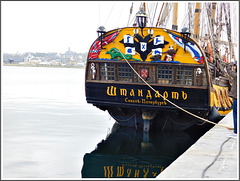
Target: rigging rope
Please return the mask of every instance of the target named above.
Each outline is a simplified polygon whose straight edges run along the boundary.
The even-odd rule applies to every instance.
[[[107,25],[108,20],[110,16],[115,5],[115,2],[112,6],[112,7],[109,13],[105,23],[104,25]]]
[[[163,3],[160,11],[159,16],[157,20],[156,27],[158,26],[161,14],[163,8],[165,3]]]
[[[155,18],[156,10],[157,10],[158,2],[155,6],[155,3],[150,5],[152,6],[150,7],[151,6],[147,6],[148,14],[148,18],[152,27],[153,27],[153,23]],[[155,7],[155,11],[153,10],[154,8]]]
[[[130,9],[129,20],[128,18],[127,28],[129,25],[130,18],[133,10],[133,2]]]
[[[158,4],[159,3],[157,3],[154,14],[152,22],[152,27],[153,25],[153,23],[155,19],[156,12]]]
[[[151,26],[153,23],[152,21],[150,12],[151,12],[153,11],[148,9],[150,8],[147,6],[148,14],[148,18],[150,21]]]
[[[169,100],[163,96],[157,91],[147,82],[144,80],[132,66],[122,53],[115,42],[114,40],[113,42],[118,50],[121,54],[126,62],[129,66],[142,81],[151,89],[157,94],[165,100],[177,108],[192,116],[202,120],[209,123],[220,126],[227,128],[229,128],[228,126],[220,124],[218,124],[203,118],[192,113],[182,108]]]

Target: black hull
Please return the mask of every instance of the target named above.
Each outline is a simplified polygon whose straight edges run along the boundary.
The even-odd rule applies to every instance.
[[[105,107],[113,107],[111,106],[120,107],[138,109],[161,110],[176,110],[177,108],[163,98],[157,94],[146,85],[142,84],[118,84],[110,83],[112,84],[100,83],[86,83],[86,99],[88,103],[91,103],[96,106]],[[187,110],[197,111],[204,112],[208,112],[212,109],[209,105],[209,92],[207,88],[202,89],[196,88],[171,86],[153,86],[153,88],[170,101],[175,104]]]
[[[185,130],[196,124],[203,124],[203,121],[188,114],[180,110],[168,102],[151,90],[146,85],[126,84],[116,84],[94,83],[87,83],[86,88],[87,102],[92,104],[103,110],[107,110],[112,117],[122,126],[134,127],[138,128],[144,127],[144,120],[142,117],[143,112],[153,112],[157,115],[150,121],[150,128],[153,129],[157,127],[161,129]],[[208,89],[203,89],[180,87],[171,87],[155,86],[154,88],[161,94],[165,96],[169,100],[175,104],[192,113],[204,118],[209,118],[213,121],[218,121],[218,115],[212,115],[212,109],[209,105],[209,100]]]
[[[155,129],[163,131],[164,130],[176,130],[183,131],[188,129],[189,128],[194,126],[199,128],[210,124],[190,115],[182,111],[159,111],[154,118],[154,119],[150,120],[150,128],[151,130],[155,130]],[[142,114],[141,110],[137,109],[131,109],[110,107],[109,106],[108,111],[112,118],[122,126],[131,127],[135,127],[136,129],[140,129],[144,127],[144,119],[142,118]],[[208,119],[214,122],[218,122],[220,120],[220,116],[216,113],[216,109],[215,111],[211,111],[207,116],[206,114],[208,113],[202,112],[201,116],[202,115],[206,115],[207,119]]]

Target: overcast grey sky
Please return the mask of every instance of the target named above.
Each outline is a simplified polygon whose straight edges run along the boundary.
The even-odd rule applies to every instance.
[[[2,53],[13,53],[36,52],[53,52],[64,53],[70,47],[72,51],[79,52],[87,52],[93,42],[97,37],[96,29],[101,25],[105,26],[107,31],[119,27],[126,27],[128,22],[130,9],[133,2],[133,12],[130,18],[131,25],[134,16],[139,9],[140,4],[144,1],[63,1],[1,1],[1,34]],[[157,20],[163,1],[146,1],[147,5],[147,14],[152,13],[152,19],[156,8],[155,22]],[[179,16],[178,20],[179,28],[181,27],[181,18],[186,11],[184,4],[185,2],[179,1]],[[153,23],[154,27],[157,23]]]
[[[29,51],[38,52],[58,52],[63,53],[70,47],[72,51],[80,52],[84,52],[88,51],[92,43],[97,37],[96,31],[99,25],[104,25],[107,30],[123,26],[127,26],[130,8],[132,3],[131,1],[124,2],[120,1],[116,2],[112,1],[100,2],[102,1],[51,1],[53,2],[45,1],[21,1],[6,1],[1,2],[2,6],[1,12],[2,34],[2,51],[8,53],[21,53]],[[138,9],[140,2],[134,2],[134,10]]]

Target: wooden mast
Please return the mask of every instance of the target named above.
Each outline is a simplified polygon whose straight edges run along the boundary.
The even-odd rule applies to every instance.
[[[143,5],[145,13],[146,11],[146,3],[144,1]]]
[[[212,3],[212,7],[211,20],[212,31],[214,34],[215,17],[216,11],[216,2],[214,2]]]
[[[194,40],[198,42],[199,41],[199,37],[200,23],[200,17],[201,7],[201,3],[197,2],[196,4],[195,13],[194,28],[194,34],[193,36]]]
[[[172,30],[178,30],[178,3],[174,3],[173,12],[173,17]]]
[[[210,41],[212,52],[212,57],[210,57],[211,60],[213,56],[214,60],[215,59],[217,54],[216,52],[216,48],[218,51],[218,46],[216,42],[216,37],[214,37],[214,33],[215,21],[216,8],[216,4],[214,1],[212,4],[211,20],[210,23],[211,21],[210,27],[211,25],[210,29],[212,30],[209,30],[213,33],[211,33],[212,37],[211,35],[211,41]]]
[[[219,13],[218,11],[217,18],[218,16],[217,20],[216,25],[217,23],[216,34],[216,43],[219,44],[221,43],[222,45],[223,43],[222,44],[220,40],[220,39],[223,27],[222,17],[223,13],[222,15],[223,6],[221,2],[219,9],[218,7],[218,9]]]
[[[230,3],[228,3],[228,39],[229,43],[230,55],[230,62],[234,56],[235,59],[232,45],[232,35],[231,26],[231,22],[230,7]]]
[[[191,23],[193,19],[192,12],[193,3],[190,3],[189,1],[188,6],[188,22],[189,20],[188,26],[189,32],[192,33],[192,24]]]

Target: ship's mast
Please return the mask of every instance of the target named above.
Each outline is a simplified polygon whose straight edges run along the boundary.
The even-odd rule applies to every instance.
[[[215,18],[216,10],[216,2],[213,2],[212,5],[211,19],[211,25],[212,27],[211,26],[212,29],[213,34],[214,32]]]
[[[230,57],[230,61],[233,57],[233,52],[232,45],[231,30],[231,24],[230,9],[230,5],[228,2],[228,10],[227,12],[226,5],[227,4],[223,3],[225,15],[226,26],[227,30],[227,36],[229,44],[229,49]]]
[[[201,3],[197,2],[199,3],[196,3],[195,13],[194,28],[194,34],[193,36],[194,40],[198,42],[199,41],[199,37],[200,23],[200,17],[201,7]]]
[[[218,7],[217,19],[216,24],[217,25],[216,30],[216,42],[219,43],[220,43],[220,39],[223,27],[222,16],[223,16],[222,11],[223,7],[221,2],[219,9]]]
[[[218,50],[218,46],[215,40],[216,40],[215,34],[214,33],[215,21],[216,7],[216,3],[214,3],[216,2],[212,3],[212,8],[210,5],[211,11],[211,19],[208,20],[210,20],[209,24],[211,33],[210,31],[210,33],[211,41],[210,41],[212,52],[212,56],[214,59],[218,56],[215,55],[217,55],[216,50]]]
[[[146,11],[146,3],[144,1],[143,5],[145,13]]]
[[[193,10],[192,12],[193,8],[193,3],[188,3],[188,24],[189,32],[192,33],[193,33],[193,28],[192,24],[193,18],[193,12],[192,14]]]
[[[178,3],[174,3],[173,10],[173,17],[172,30],[178,30]]]

